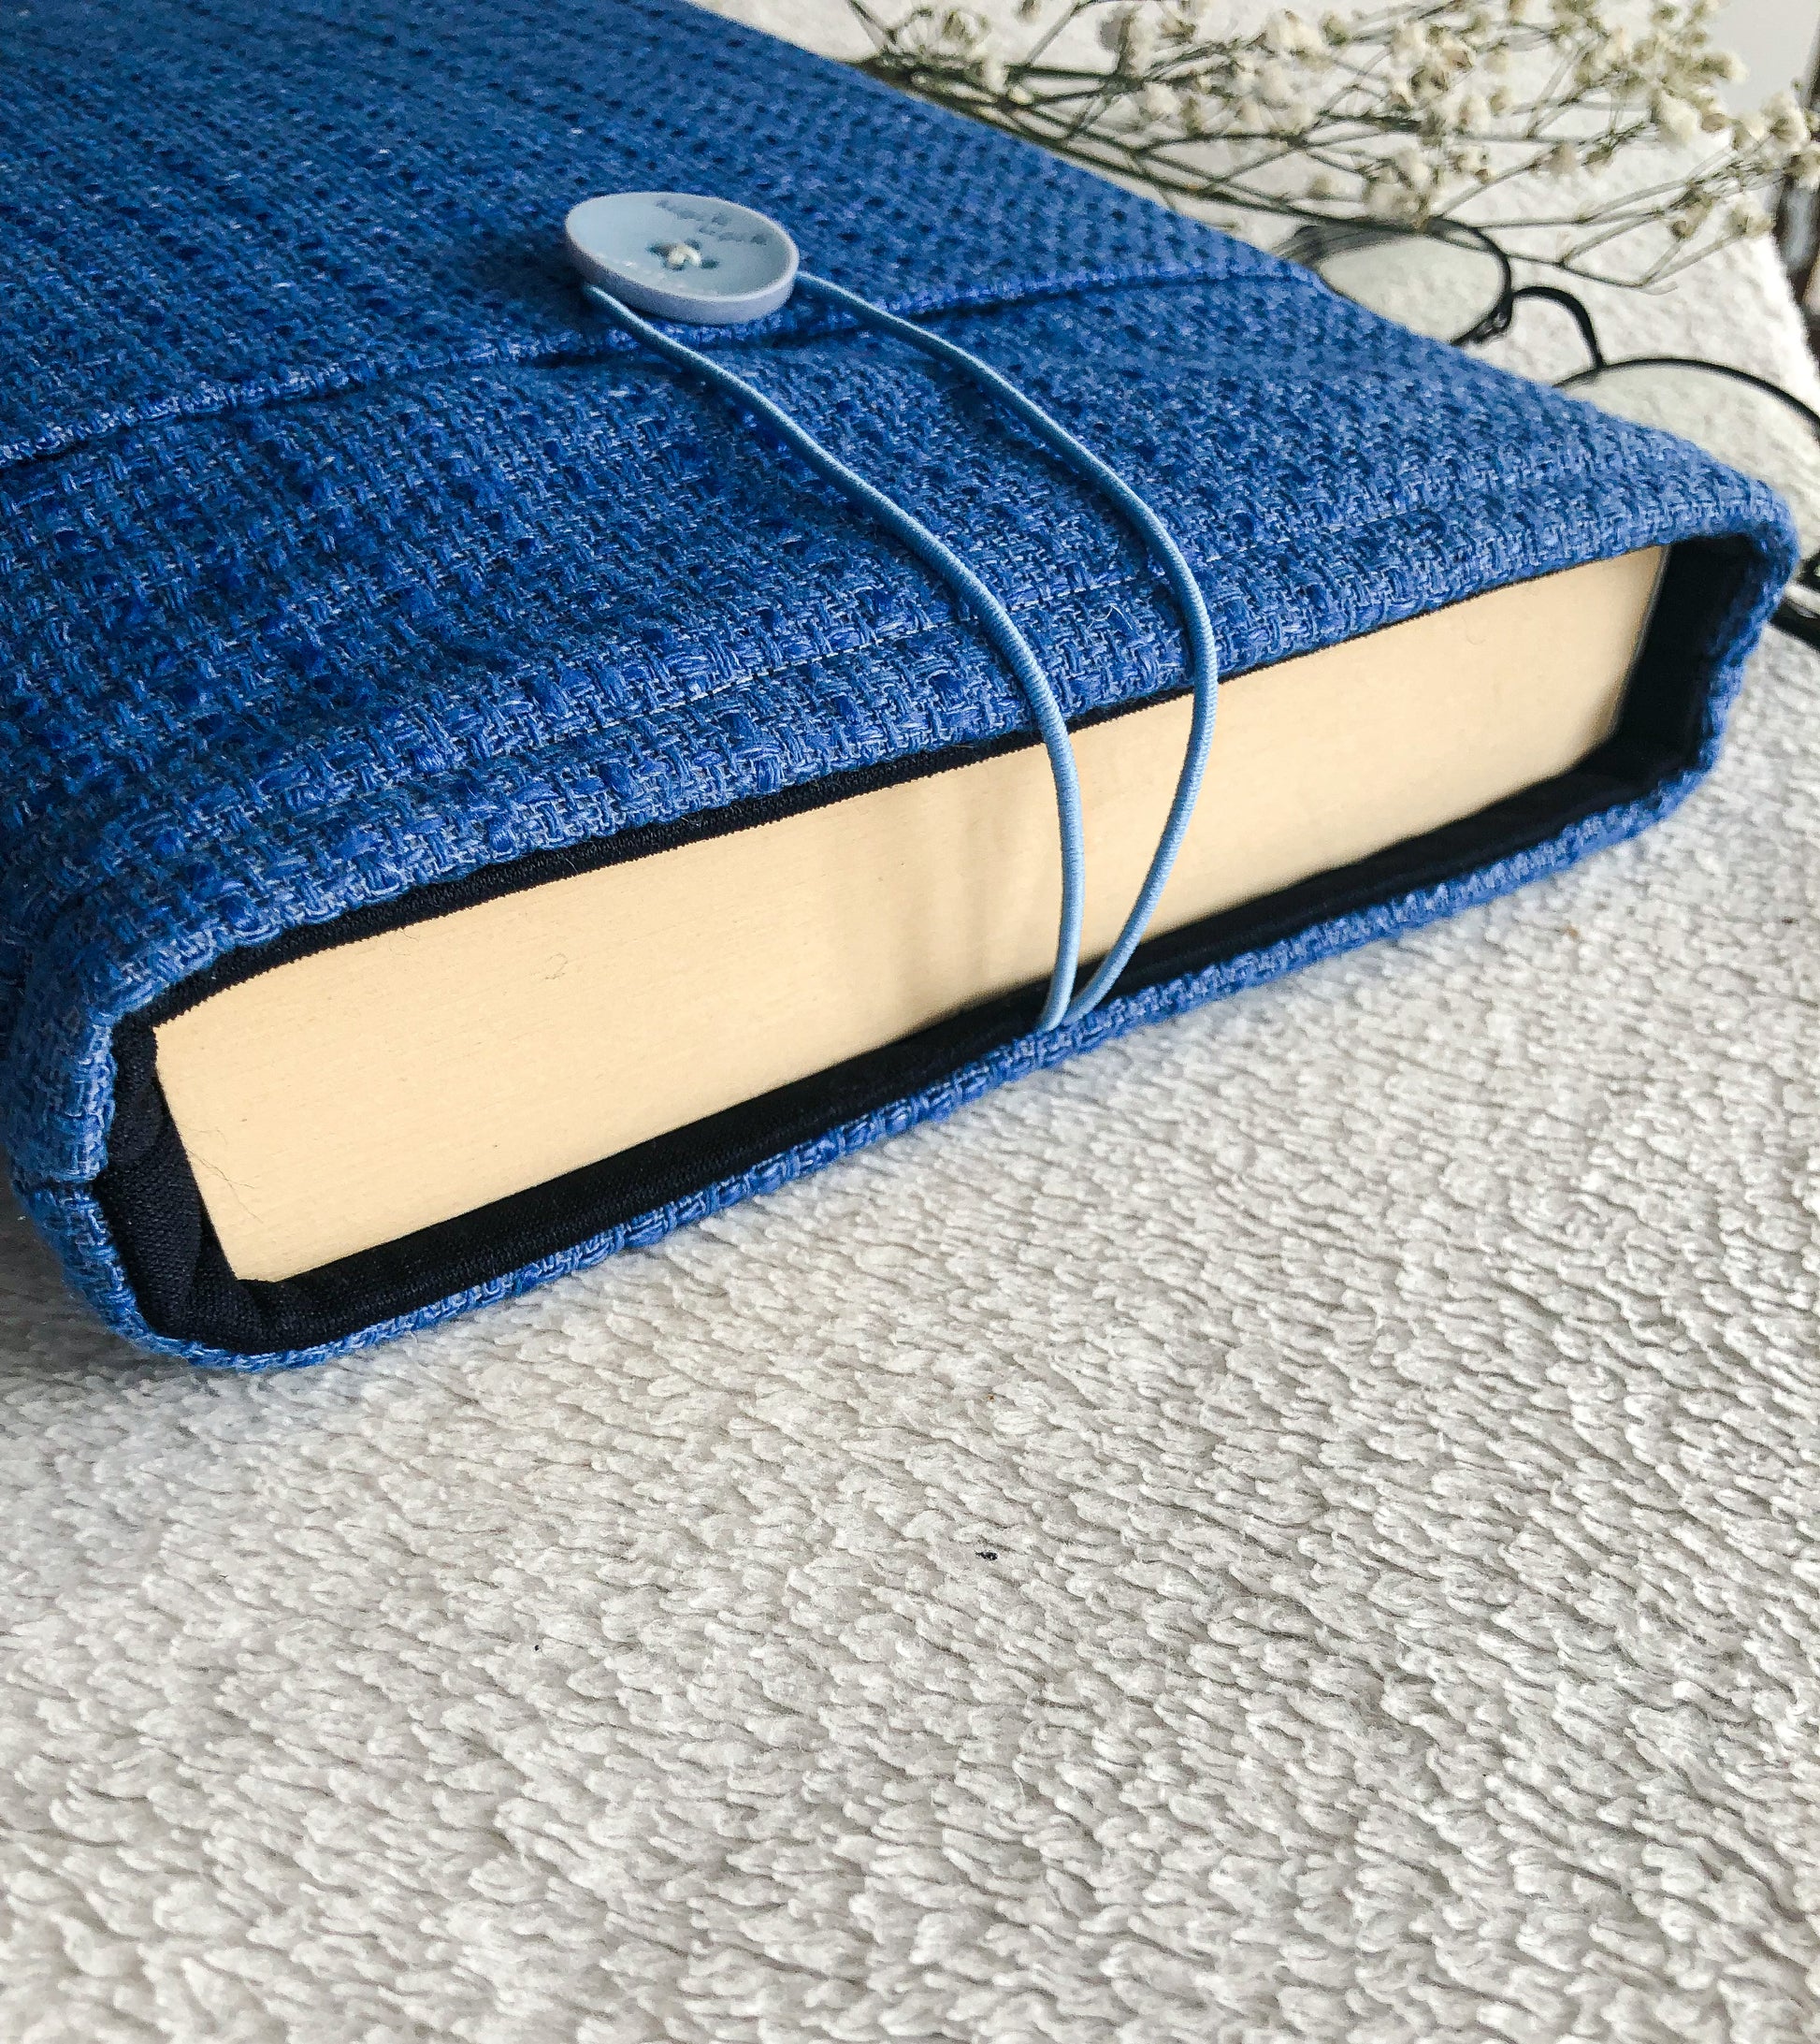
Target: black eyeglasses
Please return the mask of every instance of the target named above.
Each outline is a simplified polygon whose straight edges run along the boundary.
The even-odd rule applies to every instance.
[[[1437,223],[1423,230],[1370,223],[1322,222],[1299,227],[1280,253],[1310,268],[1340,295],[1430,337],[1462,347],[1495,338],[1509,329],[1520,300],[1544,300],[1568,312],[1592,359],[1589,366],[1556,384],[1629,420],[1673,430],[1777,489],[1791,505],[1804,558],[1774,617],[1778,626],[1820,647],[1820,413],[1777,385],[1739,368],[1686,356],[1647,355],[1611,361],[1603,354],[1588,310],[1573,293],[1551,284],[1516,285],[1510,261],[1489,235],[1462,223]]]

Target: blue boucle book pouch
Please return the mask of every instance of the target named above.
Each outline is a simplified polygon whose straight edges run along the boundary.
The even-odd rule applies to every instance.
[[[11,275],[0,307],[0,542],[6,556],[2,1109],[17,1194],[99,1315],[142,1347],[240,1368],[307,1361],[425,1326],[664,1233],[1134,1026],[1487,898],[1636,832],[1674,806],[1712,764],[1741,664],[1793,561],[1779,500],[1694,450],[1396,329],[1271,256],[806,54],[670,0],[414,7],[410,0],[36,0],[9,32],[4,186]],[[1026,700],[949,590],[715,393],[644,350],[583,298],[562,250],[564,214],[590,193],[715,194],[783,222],[814,269],[964,344],[1015,378],[1142,490],[1177,535],[1214,620],[1225,695],[1287,662],[1585,564],[1662,548],[1666,565],[1614,727],[1582,760],[1466,815],[1153,935],[1091,1016],[1039,1036],[1031,975],[900,1036],[460,1210],[292,1268],[234,1251],[193,1159],[159,1048],[199,1005],[379,940],[740,834],[1033,745]],[[1133,532],[979,394],[820,302],[794,300],[751,326],[689,331],[956,544],[1019,621],[1081,737],[1181,691],[1180,624]],[[457,1088],[439,1107],[445,1129],[482,1110]]]

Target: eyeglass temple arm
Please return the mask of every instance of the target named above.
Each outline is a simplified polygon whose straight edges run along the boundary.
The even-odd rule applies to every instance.
[[[1594,370],[1602,370],[1609,366],[1599,345],[1591,317],[1583,304],[1576,296],[1559,287],[1547,284],[1526,284],[1514,289],[1510,295],[1510,305],[1526,298],[1541,299],[1563,307],[1572,317],[1589,353]]]

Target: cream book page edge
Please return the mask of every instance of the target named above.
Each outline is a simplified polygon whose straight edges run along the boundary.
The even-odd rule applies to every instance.
[[[156,1027],[158,1078],[227,1261],[239,1278],[277,1281],[458,1215],[827,1068],[1047,974],[1054,945],[1060,863],[1046,755],[1033,745],[624,863],[561,878],[292,961],[217,993]],[[1221,684],[1212,758],[1196,815],[1151,931],[1174,929],[1437,828],[1573,767],[1611,733],[1654,596],[1663,555],[1654,548],[1517,585]],[[1076,732],[1090,875],[1086,958],[1107,949],[1140,882],[1172,792],[1191,713],[1183,698],[1116,715]]]

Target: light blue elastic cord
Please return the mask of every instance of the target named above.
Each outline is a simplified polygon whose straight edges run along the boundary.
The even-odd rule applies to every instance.
[[[1217,705],[1218,660],[1212,627],[1198,583],[1175,539],[1158,514],[1125,480],[1000,372],[965,348],[891,313],[826,280],[800,272],[796,289],[833,303],[860,322],[962,370],[1017,414],[1056,456],[1110,499],[1137,529],[1163,567],[1183,623],[1193,709],[1191,731],[1172,805],[1143,885],[1118,938],[1086,988],[1069,1003],[1062,1019],[1072,1022],[1092,1010],[1107,993],[1144,935],[1165,887],[1197,801],[1211,744]]]
[[[1078,1020],[1100,1004],[1140,941],[1168,879],[1198,796],[1213,731],[1219,674],[1211,625],[1197,584],[1175,540],[1155,512],[1117,473],[1001,374],[973,354],[821,279],[799,273],[797,288],[836,305],[860,322],[960,369],[1005,404],[1065,463],[1112,499],[1160,558],[1183,618],[1193,708],[1189,742],[1172,805],[1142,889],[1114,946],[1079,995],[1071,996],[1078,966],[1085,890],[1085,854],[1078,778],[1064,718],[1044,669],[1003,604],[959,555],[895,501],[838,459],[789,414],[740,375],[672,338],[598,285],[584,285],[586,296],[654,351],[735,396],[777,430],[815,471],[867,511],[944,580],[975,614],[1024,691],[1046,747],[1055,786],[1062,854],[1062,906],[1056,956],[1038,1031]]]
[[[1078,966],[1085,890],[1085,866],[1079,784],[1065,720],[1041,663],[1004,607],[961,557],[904,509],[836,457],[790,415],[752,384],[706,355],[677,341],[597,285],[586,284],[584,292],[620,324],[661,355],[690,370],[738,399],[765,420],[823,477],[865,509],[943,579],[975,614],[992,644],[1015,674],[1029,703],[1047,753],[1055,787],[1062,851],[1062,903],[1056,956],[1038,1030],[1053,1029],[1063,1019]]]

